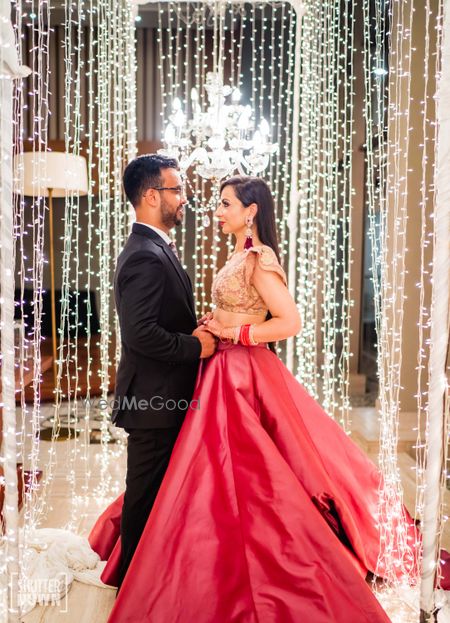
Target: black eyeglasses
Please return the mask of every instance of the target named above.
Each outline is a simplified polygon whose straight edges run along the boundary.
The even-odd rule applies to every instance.
[[[181,194],[186,189],[182,186],[176,186],[174,187],[151,187],[152,189],[160,191],[167,190],[176,192]]]

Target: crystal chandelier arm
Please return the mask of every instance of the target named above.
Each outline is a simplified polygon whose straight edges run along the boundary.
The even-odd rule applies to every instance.
[[[229,153],[230,159],[230,160],[234,165],[240,175],[248,175],[248,174],[244,169],[245,160],[241,151],[233,151]]]
[[[209,164],[209,158],[208,153],[205,148],[201,147],[197,147],[187,156],[181,159],[180,164],[181,169],[185,171],[195,162],[202,164]]]

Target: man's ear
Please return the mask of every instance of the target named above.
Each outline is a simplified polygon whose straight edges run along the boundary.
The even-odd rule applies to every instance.
[[[157,203],[157,196],[160,194],[155,189],[149,188],[143,196],[143,201],[144,205],[151,207],[156,207]]]

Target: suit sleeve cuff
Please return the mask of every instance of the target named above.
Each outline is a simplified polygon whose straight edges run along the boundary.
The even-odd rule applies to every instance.
[[[193,355],[193,359],[200,359],[201,351],[202,349],[200,340],[195,336],[188,336],[188,340],[191,342],[190,347],[192,350]]]

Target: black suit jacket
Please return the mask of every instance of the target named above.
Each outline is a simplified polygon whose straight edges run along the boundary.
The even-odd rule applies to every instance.
[[[121,356],[117,374],[112,420],[116,426],[127,428],[163,428],[181,425],[186,410],[186,403],[192,398],[201,350],[200,340],[190,334],[197,326],[191,283],[187,274],[170,248],[158,234],[145,225],[135,223],[124,248],[118,258],[114,281],[114,292],[121,333]]]

